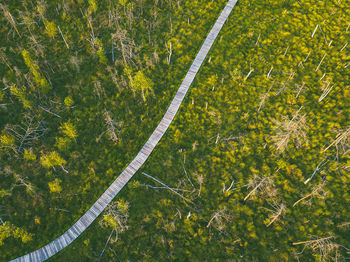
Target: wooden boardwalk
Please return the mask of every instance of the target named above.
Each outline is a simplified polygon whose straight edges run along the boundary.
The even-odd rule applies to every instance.
[[[202,64],[219,33],[229,15],[236,4],[237,0],[229,0],[216,22],[209,33],[179,88],[176,94],[162,119],[148,140],[133,160],[83,216],[70,228],[60,236],[45,246],[37,250],[13,260],[17,262],[27,261],[34,262],[43,261],[53,256],[71,243],[99,216],[106,207],[127,183],[144,163],[150,155],[155,147],[167,130],[175,116],[187,92]]]

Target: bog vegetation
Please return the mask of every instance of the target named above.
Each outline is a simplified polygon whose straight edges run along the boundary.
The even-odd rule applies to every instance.
[[[290,0],[250,1],[240,0],[224,27],[197,77],[174,122],[146,164],[101,216],[77,241],[56,256],[53,261],[141,261],[195,260],[270,261],[343,261],[350,258],[350,30],[350,1]],[[151,0],[87,0],[17,1],[3,0],[0,7],[0,260],[10,260],[42,246],[61,234],[86,211],[136,154],[158,123],[170,102],[210,28],[227,1]]]

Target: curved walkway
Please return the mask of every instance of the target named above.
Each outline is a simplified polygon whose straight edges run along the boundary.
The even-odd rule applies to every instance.
[[[43,261],[51,257],[73,242],[101,213],[144,163],[150,155],[155,147],[167,130],[175,116],[187,92],[202,64],[225,22],[238,0],[229,0],[227,4],[209,33],[195,59],[186,75],[175,96],[162,119],[148,140],[133,160],[101,196],[81,218],[70,228],[62,235],[43,247],[37,250],[18,258],[11,260],[16,262],[25,261],[34,261],[36,262]]]

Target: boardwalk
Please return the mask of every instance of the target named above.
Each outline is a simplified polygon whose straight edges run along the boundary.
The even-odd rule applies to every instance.
[[[202,64],[219,33],[226,20],[230,14],[233,8],[236,4],[237,0],[229,0],[227,4],[209,33],[179,88],[175,96],[162,119],[148,140],[133,160],[83,216],[70,228],[63,234],[45,246],[37,250],[16,259],[12,260],[17,262],[24,261],[43,261],[51,257],[74,241],[103,211],[106,207],[127,183],[144,163],[150,155],[155,147],[167,130],[175,116],[187,92]]]

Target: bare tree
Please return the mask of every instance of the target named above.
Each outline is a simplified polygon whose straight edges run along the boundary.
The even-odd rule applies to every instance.
[[[264,106],[265,102],[269,97],[270,96],[269,93],[271,90],[274,84],[274,81],[270,86],[268,91],[260,97],[260,101],[258,109],[257,113],[258,111],[258,114],[263,106]]]
[[[25,179],[19,175],[18,174],[14,174],[14,177],[16,181],[16,184],[12,187],[20,186],[24,186],[26,188],[27,192],[34,193],[32,194],[36,195],[36,192],[33,185]]]
[[[110,115],[110,114],[106,109],[105,114],[105,119],[107,127],[107,132],[111,140],[116,143],[117,141],[118,143],[119,138],[118,138],[120,131],[117,130],[119,129],[122,124],[122,122],[118,122],[114,121]],[[118,131],[118,136],[117,134]]]
[[[111,242],[115,242],[118,240],[119,234],[123,232],[128,229],[127,223],[129,215],[128,210],[129,212],[129,203],[125,201],[121,200],[117,201],[114,201],[109,204],[106,209],[102,218],[99,223],[101,227],[112,227],[114,232],[115,232],[115,238],[111,240]]]
[[[293,204],[293,208],[294,207],[299,203],[303,201],[307,201],[309,204],[314,197],[325,198],[326,194],[327,196],[327,191],[325,191],[323,183],[318,185],[314,186],[311,192],[312,193],[307,194]]]
[[[331,235],[332,236],[324,237],[314,237],[314,239],[305,241],[298,242],[294,242],[293,245],[302,245],[304,246],[300,254],[303,253],[306,248],[310,248],[314,253],[318,253],[319,259],[319,261],[339,261],[340,257],[339,248],[343,248],[347,250],[350,250],[334,242],[333,241],[335,237]]]
[[[247,184],[247,188],[253,188],[244,199],[244,201],[245,201],[252,196],[257,195],[257,194],[264,195],[267,197],[271,197],[277,195],[278,191],[275,186],[272,178],[274,174],[273,175],[269,175],[264,177],[262,177],[255,175],[253,179]],[[279,169],[275,172],[275,173],[279,171]]]
[[[170,40],[169,42],[169,46],[168,48],[168,43],[165,43],[166,50],[168,54],[167,61],[167,63],[169,66],[172,54],[172,44]]]
[[[271,202],[273,203],[269,203],[272,208],[272,209],[265,208],[272,213],[270,214],[269,219],[269,223],[265,226],[269,227],[272,224],[277,221],[282,217],[286,210],[286,207],[284,203],[282,202],[280,202],[280,203],[275,200]]]
[[[9,11],[6,5],[0,3],[0,8],[2,11],[4,15],[4,16],[6,19],[12,26],[18,35],[21,37],[21,35],[18,30],[16,24],[16,22],[12,15]]]
[[[213,224],[214,228],[221,232],[224,230],[226,225],[233,217],[231,214],[229,214],[225,207],[221,209],[220,209],[213,214],[207,225],[207,229],[208,228]]]
[[[192,201],[181,194],[177,191],[187,191],[189,190],[184,190],[177,188],[172,188],[168,186],[164,183],[162,182],[150,175],[145,173],[146,172],[142,172],[143,175],[149,178],[150,178],[163,186],[164,187],[151,187],[154,188],[164,188],[169,190],[183,199],[184,201],[192,203]],[[150,187],[152,186],[148,186],[146,187]]]
[[[341,150],[344,156],[346,154],[350,151],[350,127],[349,127],[346,129],[339,130],[338,134],[337,134],[336,138],[323,152],[327,151],[330,147],[335,146],[336,146],[337,150]]]
[[[124,64],[124,65],[128,65],[131,59],[135,57],[134,52],[135,46],[136,48],[134,41],[130,38],[127,35],[127,31],[122,29],[118,27],[116,33],[112,34],[112,40],[116,42],[118,50],[120,50],[121,53],[123,58]]]
[[[33,142],[37,140],[44,135],[47,131],[48,130],[44,125],[42,121],[36,121],[33,116],[25,116],[21,123],[16,125],[11,125],[9,124],[5,126],[5,130],[16,138],[18,146],[16,150],[18,152],[22,152],[24,147],[30,146]]]
[[[276,126],[275,131],[276,135],[272,136],[272,140],[275,142],[276,148],[279,152],[285,151],[290,140],[294,139],[296,146],[301,146],[303,141],[307,140],[307,135],[306,114],[300,115],[299,113],[302,108],[302,106],[294,115],[291,120],[287,117],[281,121],[275,120]]]
[[[329,87],[331,83],[331,81],[328,81],[327,85],[325,84],[326,85],[322,88],[323,92],[320,97],[318,101],[319,102],[321,102],[332,90],[334,86]]]
[[[5,52],[4,53],[5,48],[1,47],[3,48],[0,48],[0,58],[7,67],[13,72],[13,70]]]

